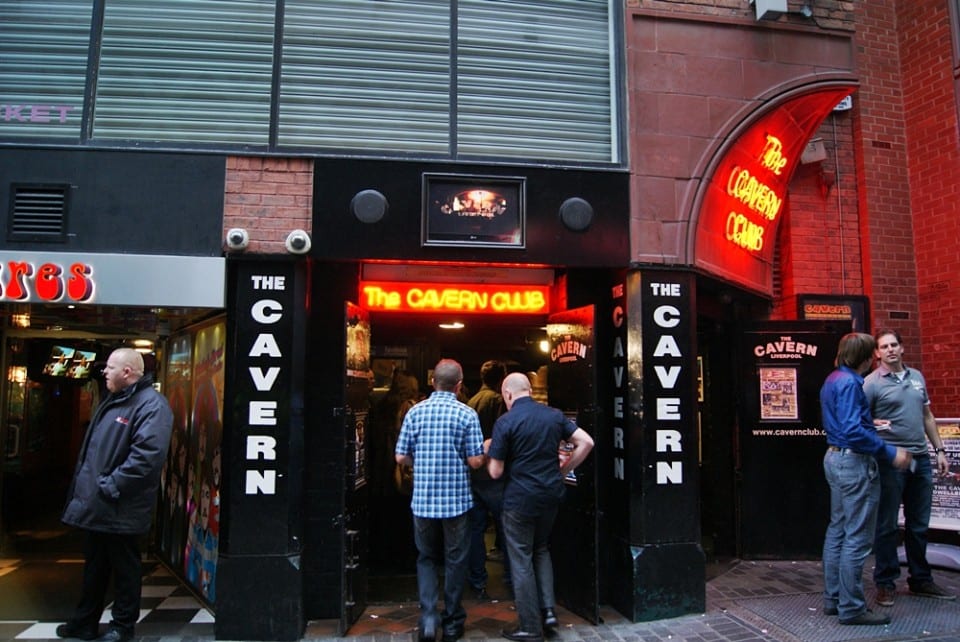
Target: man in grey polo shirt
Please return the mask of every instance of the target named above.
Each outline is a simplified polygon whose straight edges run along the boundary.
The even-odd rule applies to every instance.
[[[863,387],[880,436],[892,445],[903,447],[912,454],[915,467],[898,471],[887,462],[878,460],[881,485],[874,549],[875,559],[874,581],[877,588],[877,605],[893,606],[896,593],[895,581],[900,575],[898,551],[898,522],[899,508],[902,501],[905,521],[904,543],[908,567],[908,586],[911,593],[921,596],[949,600],[956,598],[933,581],[930,567],[926,559],[927,537],[932,502],[933,480],[933,463],[928,455],[927,438],[934,447],[937,472],[942,475],[949,471],[949,465],[930,405],[924,377],[919,371],[904,364],[901,336],[896,330],[882,329],[876,333],[878,368],[865,378]]]

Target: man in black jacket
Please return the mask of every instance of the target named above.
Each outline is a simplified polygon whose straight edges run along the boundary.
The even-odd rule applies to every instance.
[[[173,419],[168,401],[153,388],[149,377],[144,377],[143,357],[133,349],[121,348],[112,352],[103,371],[109,393],[96,410],[82,444],[62,519],[65,524],[83,529],[87,534],[81,598],[71,619],[56,629],[57,636],[104,642],[125,642],[131,639],[139,616],[141,593],[141,568],[139,538],[149,530],[158,492],[160,475],[170,441]],[[99,638],[98,624],[103,611],[106,591],[111,577],[115,583],[111,627]]]

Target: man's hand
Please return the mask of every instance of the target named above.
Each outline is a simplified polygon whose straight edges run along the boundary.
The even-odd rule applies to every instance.
[[[892,462],[893,467],[902,470],[908,469],[913,461],[912,455],[902,447],[896,447],[896,454]]]
[[[939,475],[943,476],[948,474],[950,470],[950,466],[949,461],[945,453],[942,451],[936,454],[937,471]]]

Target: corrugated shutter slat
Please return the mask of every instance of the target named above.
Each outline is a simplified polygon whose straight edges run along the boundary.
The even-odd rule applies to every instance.
[[[103,40],[93,132],[93,139],[132,139],[171,142],[229,143],[267,146],[269,139],[269,127],[275,9],[273,0],[130,0],[106,3]]]
[[[0,24],[0,98],[4,112],[0,118],[0,136],[6,139],[15,139],[23,137],[64,138],[79,140],[90,35],[92,8],[89,0],[61,0],[51,9],[49,0],[18,0],[4,6]],[[34,105],[44,109],[43,114],[33,114]]]
[[[449,3],[437,0],[372,3],[353,0],[330,0],[320,3],[309,0],[286,1],[278,138],[279,145],[444,154],[449,151],[449,30]]]
[[[458,47],[458,151],[459,155],[501,156],[608,162],[616,159],[614,98],[611,83],[613,63],[610,37],[612,8],[607,0],[556,0],[546,6],[541,2],[514,0],[508,3],[485,0],[461,0],[459,6]]]

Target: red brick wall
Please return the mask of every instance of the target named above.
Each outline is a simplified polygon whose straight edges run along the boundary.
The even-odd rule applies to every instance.
[[[800,166],[792,180],[778,238],[780,286],[772,315],[774,319],[797,319],[796,294],[862,295],[864,287],[859,227],[860,219],[856,193],[857,186],[855,157],[852,143],[853,131],[852,116],[849,111],[830,114],[814,137],[822,140],[828,157],[820,162]]]
[[[250,241],[246,253],[286,253],[285,244],[286,237],[292,230],[302,229],[312,236],[313,163],[309,160],[297,159],[250,157],[228,157],[226,167],[224,214],[224,238],[228,229],[241,228],[248,230]]]
[[[913,236],[910,221],[910,192],[907,171],[907,151],[894,0],[875,0],[859,4],[857,15],[861,88],[854,100],[857,123],[855,142],[858,152],[865,272],[867,279],[867,293],[871,298],[874,326],[896,325],[908,345],[917,345],[919,340],[919,314],[915,289],[916,275],[913,253]]]
[[[960,197],[960,144],[953,79],[951,37],[949,27],[948,3],[940,0],[897,0],[897,31],[900,56],[909,186],[909,211],[912,217],[916,264],[915,282],[908,281],[910,274],[905,272],[903,282],[892,289],[896,292],[912,289],[919,301],[920,343],[905,339],[906,358],[915,363],[922,353],[922,366],[929,385],[935,415],[960,417],[960,288],[960,213],[957,208]],[[910,248],[899,248],[900,231],[904,222],[888,220],[876,244],[893,245],[885,253],[899,256]]]

